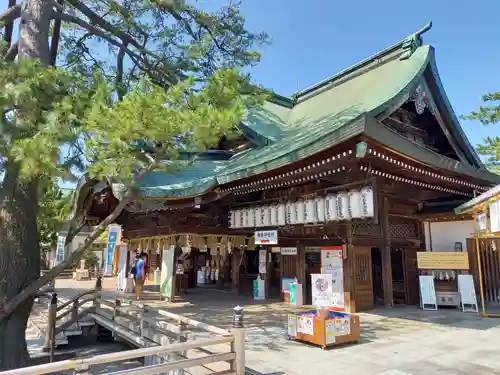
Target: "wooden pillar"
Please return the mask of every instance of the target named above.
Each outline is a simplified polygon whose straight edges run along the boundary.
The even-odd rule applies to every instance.
[[[352,225],[348,224],[346,228],[346,240],[345,238],[346,253],[347,257],[343,261],[343,274],[344,290],[345,312],[356,313],[355,293],[355,248],[351,245],[352,241]]]
[[[384,296],[384,306],[389,307],[393,307],[393,289],[392,285],[393,281],[392,274],[391,256],[390,235],[389,231],[388,198],[382,195],[379,195],[379,220],[381,227],[382,244],[381,249],[382,276]]]
[[[269,290],[270,292],[271,274],[271,264],[270,260],[271,248],[268,246],[266,246],[266,256],[265,260],[266,268],[266,274],[264,275],[265,285],[265,292],[266,300],[270,298]]]
[[[305,246],[299,242],[297,244],[297,254],[296,259],[297,263],[296,267],[297,271],[297,275],[296,276],[299,283],[303,285],[303,289],[304,297],[305,300],[305,296],[306,290],[305,292],[306,280],[306,261]]]
[[[242,254],[242,250],[238,248],[233,248],[232,263],[232,290],[234,293],[238,293],[239,281],[240,276],[239,269],[240,261]]]

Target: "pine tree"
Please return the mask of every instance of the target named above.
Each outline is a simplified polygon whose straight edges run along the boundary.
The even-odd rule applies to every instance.
[[[472,120],[479,120],[484,125],[494,124],[500,121],[500,92],[483,95],[483,101],[488,105],[481,106],[477,111],[473,111],[469,116],[462,116],[462,118]],[[483,139],[483,143],[477,146],[477,152],[481,155],[486,156],[486,165],[491,172],[498,174],[500,174],[500,137],[487,137]]]
[[[113,0],[25,0],[18,5],[15,0],[9,0],[8,9],[0,15],[4,28],[0,52],[0,103],[2,111],[0,141],[0,161],[3,171],[0,189],[0,344],[0,371],[27,365],[28,355],[24,335],[34,296],[38,289],[84,254],[86,250],[137,194],[136,182],[153,169],[173,170],[185,166],[177,157],[182,150],[199,151],[216,144],[221,136],[231,133],[247,107],[261,102],[264,97],[261,90],[250,83],[250,77],[241,73],[242,69],[259,61],[259,54],[251,48],[267,41],[267,35],[248,32],[236,2],[213,13],[205,12],[180,0],[119,1]],[[40,277],[39,231],[36,218],[45,182],[73,177],[84,169],[92,179],[108,178],[125,186],[123,197],[116,208],[71,256],[45,276]],[[76,216],[71,223],[68,242],[82,226],[82,216]],[[14,23],[19,20],[19,38],[13,39]]]

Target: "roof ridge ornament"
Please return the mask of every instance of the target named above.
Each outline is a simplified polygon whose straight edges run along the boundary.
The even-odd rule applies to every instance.
[[[400,60],[405,60],[411,57],[411,55],[415,52],[418,47],[422,46],[423,42],[422,37],[423,34],[432,28],[432,22],[430,22],[422,28],[416,32],[408,36],[403,42],[402,48],[403,52],[400,57]]]

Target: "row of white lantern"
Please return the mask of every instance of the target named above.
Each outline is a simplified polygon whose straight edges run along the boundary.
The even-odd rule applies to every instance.
[[[290,202],[273,205],[231,210],[229,214],[229,224],[231,228],[248,228],[259,227],[280,226],[311,223],[319,223],[327,221],[338,221],[356,219],[370,218],[374,216],[374,197],[373,190],[369,185],[359,190],[354,189],[347,192],[342,192],[335,195],[329,195],[312,199],[300,200],[296,202]]]

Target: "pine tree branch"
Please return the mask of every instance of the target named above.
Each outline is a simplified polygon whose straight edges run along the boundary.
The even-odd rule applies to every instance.
[[[12,42],[12,37],[14,26],[13,18],[12,20],[5,23],[4,40],[8,46],[10,46]],[[16,0],[9,0],[8,7],[7,11],[8,10],[13,8],[16,7]],[[20,5],[19,7],[19,17],[20,15]]]
[[[0,15],[0,22],[5,24],[7,28],[8,24],[13,22],[13,21],[21,16],[21,4],[17,4],[13,6],[11,6],[2,13]],[[9,2],[10,6],[11,2]]]
[[[142,56],[139,54],[133,51],[125,45],[126,41],[114,39],[111,35],[120,38],[111,32],[108,33],[107,30],[102,30],[86,21],[83,20],[75,16],[69,14],[58,12],[53,12],[53,18],[66,22],[75,24],[85,29],[90,33],[94,35],[102,38],[112,45],[123,50],[127,54],[134,64],[138,66],[144,71],[156,79],[155,75],[159,75],[161,79],[165,80],[168,84],[174,84],[178,81],[175,74],[168,72],[159,71],[156,67],[149,64],[147,57],[148,52],[141,46],[141,50],[146,51]],[[57,5],[56,8],[60,9]]]
[[[13,61],[16,57],[18,53],[18,43],[17,41],[11,45],[7,51],[4,56],[4,59],[8,61]]]
[[[115,87],[119,100],[123,99],[124,95],[125,97],[126,90],[125,86],[123,82],[124,64],[124,59],[126,54],[126,50],[124,49],[128,46],[125,44],[122,48],[121,47],[117,56],[117,71],[115,81]]]
[[[50,65],[55,66],[57,61],[57,57],[59,44],[61,33],[61,20],[59,19],[55,19],[54,22],[53,32],[51,40],[50,49]],[[60,6],[62,8],[58,8],[57,12],[62,12],[63,0],[57,0],[57,2]]]
[[[137,188],[135,184],[128,188],[128,193],[118,204],[115,208],[92,232],[85,240],[83,244],[78,247],[68,258],[53,268],[47,273],[40,277],[25,288],[3,306],[0,306],[0,322],[12,314],[23,302],[37,293],[39,289],[56,277],[74,262],[78,261],[84,254],[85,250],[89,248],[92,244],[118,217],[126,206],[134,199]],[[157,161],[147,153],[146,157],[151,161],[147,167],[142,170],[134,177],[135,181],[142,179],[146,175],[157,167]]]

